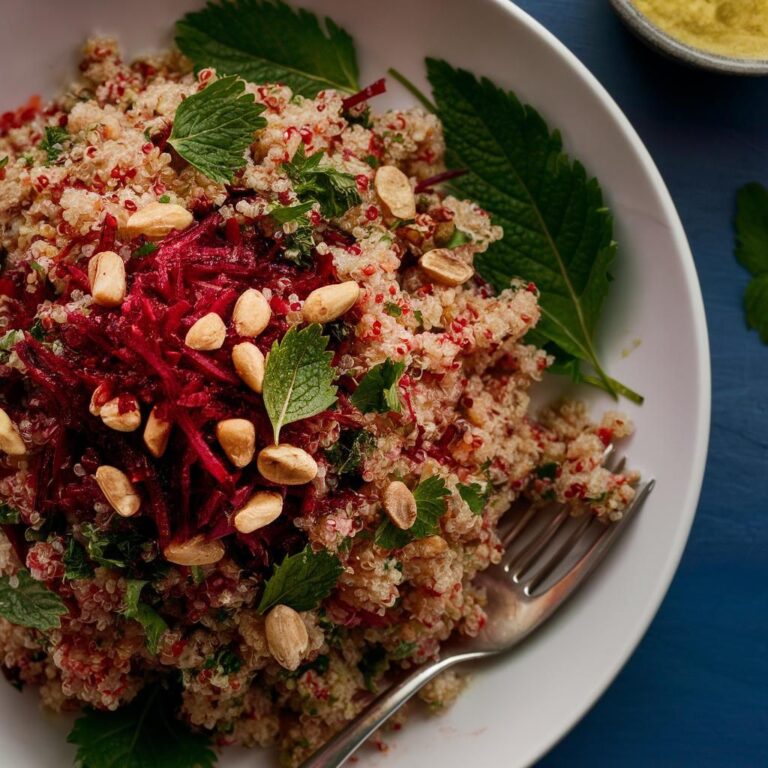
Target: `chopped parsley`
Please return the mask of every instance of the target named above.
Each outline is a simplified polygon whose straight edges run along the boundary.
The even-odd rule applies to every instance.
[[[339,439],[331,448],[326,451],[326,456],[337,475],[352,474],[359,470],[365,457],[370,454],[376,443],[374,435],[364,429],[348,429],[341,431]]]
[[[85,548],[72,536],[68,542],[67,547],[63,556],[63,561],[65,568],[64,579],[69,581],[83,579],[93,576],[93,569],[89,561]]]
[[[70,139],[68,131],[64,128],[57,126],[46,126],[44,136],[39,146],[40,149],[46,152],[48,165],[58,160],[65,148],[65,143]]]
[[[393,302],[387,302],[384,307],[385,313],[392,317],[399,317],[403,315],[402,309],[399,305]]]
[[[135,620],[144,628],[147,647],[153,655],[157,654],[159,643],[162,636],[168,629],[167,623],[152,607],[145,603],[140,601],[141,592],[148,582],[144,580],[128,580],[124,602],[123,613],[126,618]]]
[[[388,359],[382,363],[376,365],[366,373],[351,397],[352,403],[363,413],[377,412],[378,413],[395,412],[399,413],[402,409],[399,394],[399,382],[405,370],[405,364]]]

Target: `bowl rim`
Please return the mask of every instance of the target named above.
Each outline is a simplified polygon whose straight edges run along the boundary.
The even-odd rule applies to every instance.
[[[725,74],[752,76],[768,76],[768,59],[749,59],[713,53],[682,42],[669,34],[655,24],[635,6],[633,0],[610,0],[612,6],[619,16],[636,35],[655,49],[673,58],[695,67]]]
[[[681,257],[686,283],[689,287],[695,334],[693,339],[698,363],[698,378],[701,389],[697,416],[698,436],[692,456],[692,470],[684,503],[680,512],[680,524],[675,538],[670,544],[665,565],[659,574],[655,589],[649,597],[643,614],[637,619],[634,639],[626,644],[616,661],[590,689],[585,689],[579,704],[574,704],[560,726],[552,729],[553,735],[532,754],[527,764],[532,765],[547,753],[571,731],[606,691],[635,651],[661,606],[678,568],[688,540],[701,495],[710,439],[712,392],[710,345],[703,297],[692,251],[680,217],[669,190],[652,156],[629,119],[599,80],[573,52],[540,22],[516,4],[507,0],[488,0],[493,4],[509,13],[552,48],[568,67],[587,84],[625,136],[651,179],[670,225],[670,234]]]

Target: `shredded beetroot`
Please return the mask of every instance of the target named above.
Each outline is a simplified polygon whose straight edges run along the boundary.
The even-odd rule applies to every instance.
[[[371,98],[386,92],[386,82],[385,78],[380,78],[360,91],[345,98],[342,102],[343,110],[347,111]]]
[[[449,170],[423,180],[418,183],[415,188],[415,192],[418,194],[426,191],[437,185],[453,179],[458,178],[468,173],[467,169],[455,169],[453,170]]]

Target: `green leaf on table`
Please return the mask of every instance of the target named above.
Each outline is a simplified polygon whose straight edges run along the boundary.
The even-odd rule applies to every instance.
[[[65,148],[64,143],[69,140],[69,134],[66,129],[58,126],[47,126],[44,132],[44,136],[39,146],[39,148],[46,152],[48,165],[58,160]]]
[[[382,363],[376,365],[366,373],[351,397],[352,404],[364,413],[372,413],[401,412],[402,407],[399,395],[399,382],[405,369],[404,363],[400,362],[395,363],[388,359]]]
[[[512,279],[518,277],[535,282],[541,293],[542,317],[536,331],[555,346],[553,350],[590,367],[605,390],[616,396],[619,390],[604,371],[596,353],[594,338],[600,313],[609,288],[609,270],[616,254],[612,221],[597,180],[590,178],[581,164],[570,160],[563,150],[560,133],[551,131],[536,110],[520,102],[514,93],[500,89],[490,81],[436,59],[427,59],[428,76],[433,89],[437,112],[444,125],[447,146],[446,165],[469,170],[467,174],[452,181],[453,188],[488,211],[504,231],[504,238],[475,260],[478,273],[500,290],[509,286]],[[637,401],[640,397],[624,388]]]
[[[315,415],[329,408],[336,400],[337,389],[332,383],[336,373],[332,365],[333,353],[326,350],[329,338],[323,335],[320,324],[312,324],[301,330],[294,326],[286,334],[281,341],[274,342],[267,360],[263,384],[263,401],[273,427],[275,444],[279,442],[281,428],[287,424]]]
[[[255,102],[254,95],[245,92],[245,83],[239,78],[232,76],[214,81],[200,92],[186,98],[178,107],[168,142],[185,160],[214,181],[221,183],[231,183],[234,172],[245,166],[245,151],[253,141],[255,131],[266,126],[266,120],[261,116],[264,106]]]
[[[359,90],[357,61],[354,42],[347,32],[327,17],[322,24],[316,15],[303,9],[293,9],[281,0],[223,0],[209,3],[203,10],[188,13],[176,24],[176,42],[179,48],[194,64],[196,68],[213,67],[220,74],[235,74],[255,83],[281,82],[287,85],[297,94],[313,99],[321,89],[334,89],[353,93]]]
[[[215,768],[216,756],[210,746],[210,739],[206,735],[192,732],[174,716],[180,705],[178,700],[158,686],[143,693],[131,703],[113,712],[88,711],[76,721],[67,741],[77,746],[76,761],[79,768]]]
[[[388,519],[383,522],[376,531],[375,540],[376,545],[384,549],[398,549],[403,547],[411,541],[435,535],[440,533],[439,521],[446,511],[446,499],[449,493],[444,480],[437,476],[432,476],[423,481],[414,489],[413,493],[417,506],[417,519],[411,528],[407,530],[402,530],[398,528]]]
[[[149,650],[152,654],[157,654],[160,638],[168,630],[168,626],[164,619],[149,605],[140,601],[141,592],[148,582],[144,580],[132,580],[127,581],[123,610],[123,615],[127,618],[139,622],[145,631],[146,643]]]
[[[741,264],[749,270],[753,277],[747,287],[744,300],[747,322],[750,328],[757,330],[763,342],[768,344],[768,189],[757,183],[751,183],[740,189],[737,198],[737,211],[736,224],[737,238],[736,255]]]
[[[67,613],[67,608],[61,598],[42,583],[32,578],[27,570],[20,570],[15,574],[0,577],[0,615],[13,624],[45,631],[61,627],[61,617]]]
[[[257,610],[262,614],[279,604],[286,605],[297,611],[308,611],[313,609],[332,592],[343,570],[343,566],[336,556],[324,550],[315,553],[309,546],[301,552],[287,557],[280,564],[276,566],[272,575],[265,584],[265,588]]]
[[[282,166],[293,184],[294,191],[300,199],[319,203],[323,215],[329,218],[342,216],[349,208],[359,204],[361,200],[354,176],[337,170],[329,165],[320,163],[325,153],[320,151],[306,156],[303,143],[299,146],[290,162],[285,162]]]

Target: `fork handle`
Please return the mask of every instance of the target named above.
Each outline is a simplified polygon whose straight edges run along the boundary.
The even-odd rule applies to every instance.
[[[427,665],[415,668],[407,677],[377,697],[360,716],[356,718],[347,726],[303,763],[300,768],[340,768],[357,748],[427,683],[439,674],[457,662],[463,660],[463,656],[450,656]]]

